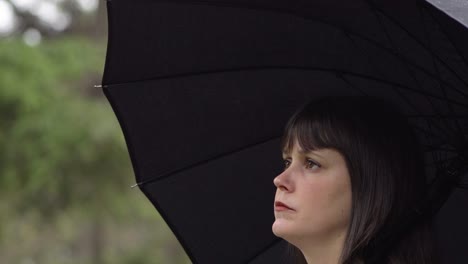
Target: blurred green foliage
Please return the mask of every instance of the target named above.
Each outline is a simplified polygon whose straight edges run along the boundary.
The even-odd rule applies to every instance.
[[[38,209],[49,215],[78,201],[91,200],[96,199],[96,187],[100,185],[118,183],[128,171],[122,173],[119,163],[126,162],[123,154],[120,134],[114,122],[105,121],[108,114],[104,104],[96,100],[85,99],[80,95],[74,82],[88,72],[97,72],[103,67],[99,59],[103,57],[102,52],[85,40],[71,39],[62,41],[57,41],[34,48],[29,47],[18,41],[6,41],[0,44],[0,71],[2,75],[0,82],[1,91],[0,98],[2,124],[0,142],[3,148],[0,158],[3,178],[1,178],[2,194],[7,194],[10,199],[14,196],[21,195],[15,199],[15,206],[23,207],[36,197],[41,197],[43,202]],[[113,181],[106,180],[105,177],[112,177]],[[18,188],[24,191],[18,193]]]
[[[136,189],[128,188],[134,180],[127,151],[120,127],[109,105],[97,88],[92,88],[93,81],[98,82],[104,65],[105,45],[83,38],[64,37],[59,39],[45,41],[35,47],[26,46],[21,40],[7,39],[0,41],[0,150],[0,263],[177,263],[190,263],[177,242],[150,202]]]

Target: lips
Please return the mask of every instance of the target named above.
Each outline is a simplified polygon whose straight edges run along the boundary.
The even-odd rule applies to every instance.
[[[275,211],[293,210],[292,208],[285,204],[279,201],[276,201],[274,205],[275,209]]]

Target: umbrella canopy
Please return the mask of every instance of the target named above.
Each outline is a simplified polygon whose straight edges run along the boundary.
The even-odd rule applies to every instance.
[[[138,185],[166,221],[194,263],[282,263],[284,241],[274,236],[271,230],[275,187],[271,180],[282,171],[280,139],[287,120],[299,106],[315,97],[331,95],[366,95],[382,97],[394,102],[414,127],[425,147],[428,179],[450,175],[459,176],[463,171],[467,156],[468,124],[468,29],[425,1],[409,0],[316,0],[312,1],[220,0],[202,1],[108,0],[109,38],[105,69],[102,83],[104,91],[118,119],[124,133]],[[444,202],[450,191],[438,196]]]

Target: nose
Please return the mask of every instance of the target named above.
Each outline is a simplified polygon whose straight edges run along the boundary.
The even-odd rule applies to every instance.
[[[291,192],[293,190],[293,186],[292,182],[290,178],[290,173],[288,169],[287,169],[274,178],[273,182],[275,186],[279,189],[283,191]]]

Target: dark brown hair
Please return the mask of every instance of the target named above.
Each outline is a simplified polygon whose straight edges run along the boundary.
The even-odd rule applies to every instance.
[[[352,206],[349,227],[340,259],[342,264],[369,263],[376,252],[385,252],[376,263],[401,264],[411,263],[426,264],[438,263],[434,248],[432,229],[432,220],[421,222],[399,239],[395,245],[387,245],[377,241],[393,234],[397,228],[405,224],[405,218],[415,210],[426,195],[426,182],[423,151],[417,137],[405,117],[393,106],[385,100],[367,96],[359,97],[326,97],[310,102],[299,109],[290,119],[286,125],[282,141],[282,150],[290,151],[295,141],[306,151],[324,148],[331,148],[338,151],[344,156],[350,177],[352,192]],[[290,245],[296,263],[306,263],[303,255],[294,245]]]

